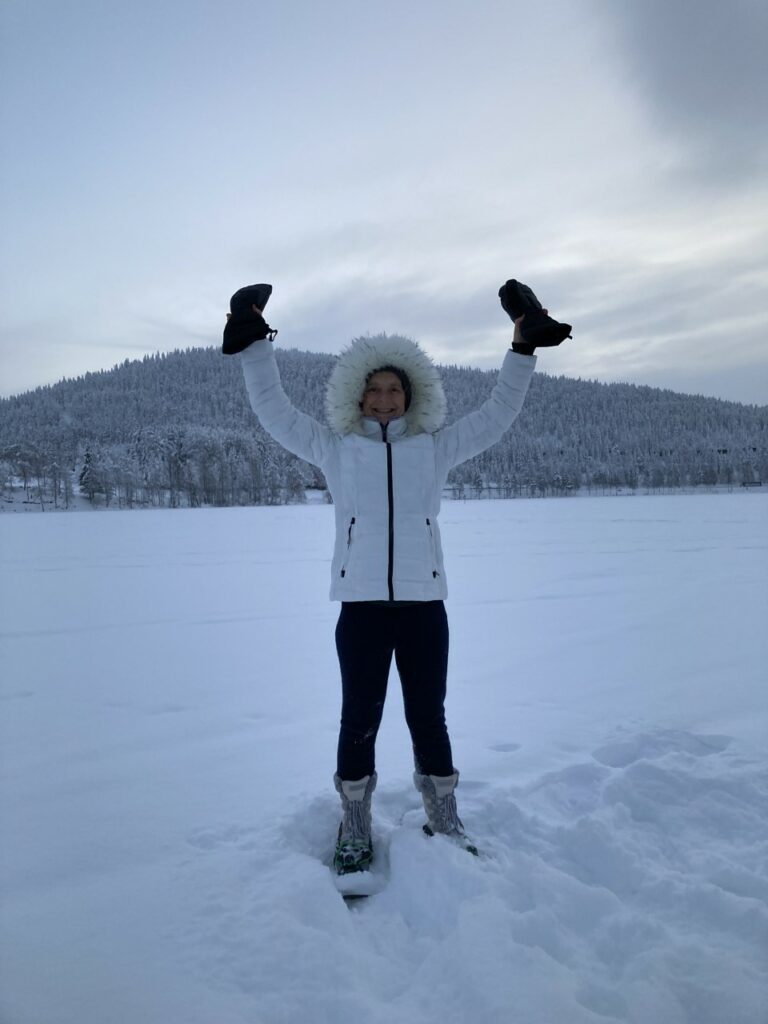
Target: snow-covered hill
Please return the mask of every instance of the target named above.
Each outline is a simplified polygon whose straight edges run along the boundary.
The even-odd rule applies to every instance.
[[[448,716],[460,778],[460,812],[484,852],[479,860],[423,834],[395,674],[377,750],[380,782],[374,801],[378,870],[388,883],[381,894],[349,910],[336,893],[327,864],[338,819],[338,799],[332,787],[339,700],[332,632],[338,608],[326,601],[333,512],[327,506],[123,513],[104,516],[5,516],[0,519],[2,714],[0,1020],[5,1024],[391,1024],[607,1024],[764,1024],[768,1002],[768,712],[765,699],[768,544],[764,493],[606,500],[448,503],[443,512],[452,639]]]
[[[0,512],[23,483],[23,498],[37,508],[42,499],[67,509],[78,492],[100,507],[221,506],[291,503],[301,499],[304,489],[326,486],[320,471],[286,452],[263,431],[249,405],[239,361],[208,348],[148,357],[0,401]],[[630,384],[606,384],[546,375],[546,356],[541,357],[520,417],[496,445],[452,470],[448,481],[456,497],[505,497],[563,495],[583,489],[596,494],[624,489],[654,491],[698,487],[757,485],[768,481],[768,409]],[[298,408],[323,421],[325,387],[335,361],[333,356],[279,348],[276,354],[285,391]],[[496,373],[446,365],[440,369],[447,396],[449,421],[476,409],[489,396]]]

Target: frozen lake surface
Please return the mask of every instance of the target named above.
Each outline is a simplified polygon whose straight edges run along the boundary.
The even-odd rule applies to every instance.
[[[459,812],[484,853],[479,860],[424,834],[395,673],[378,744],[379,787],[373,799],[377,869],[386,884],[381,893],[349,911],[334,888],[328,865],[338,821],[338,798],[332,787],[340,692],[332,635],[338,608],[327,600],[333,510],[327,506],[0,516],[1,909],[0,1018],[4,1024],[434,1024],[607,1024],[766,1024],[768,1003],[768,496],[741,494],[446,503],[441,514],[450,594],[451,651],[448,718],[459,770]]]

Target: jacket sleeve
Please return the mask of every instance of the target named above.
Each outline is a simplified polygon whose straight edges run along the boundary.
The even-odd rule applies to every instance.
[[[264,429],[287,450],[310,463],[321,466],[333,446],[333,435],[330,429],[296,408],[290,401],[282,386],[272,344],[266,340],[254,342],[242,353],[241,358],[246,387],[250,403]]]
[[[496,383],[489,397],[480,408],[437,432],[435,439],[438,464],[446,475],[452,467],[480,453],[500,439],[509,428],[521,410],[536,363],[536,357],[518,354],[509,350],[506,355]]]

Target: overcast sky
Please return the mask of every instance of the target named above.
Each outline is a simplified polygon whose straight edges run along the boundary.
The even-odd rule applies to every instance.
[[[768,7],[763,0],[402,0],[367,5],[357,0],[4,0],[0,6],[1,188],[0,393],[5,396],[154,352],[219,343],[229,296],[241,285],[267,280],[275,286],[267,314],[283,346],[337,353],[353,336],[382,330],[414,336],[440,361],[495,368],[511,336],[511,325],[498,304],[497,287],[510,276],[530,284],[556,317],[574,324],[574,339],[540,356],[540,370],[602,381],[622,380],[761,404],[768,403],[768,311]]]

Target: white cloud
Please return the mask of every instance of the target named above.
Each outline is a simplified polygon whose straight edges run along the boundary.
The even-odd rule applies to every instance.
[[[495,294],[508,275],[528,281],[557,316],[575,324],[574,341],[542,356],[542,366],[573,375],[667,381],[684,390],[698,389],[703,376],[724,394],[757,400],[766,323],[759,298],[768,254],[765,193],[756,174],[764,151],[744,102],[762,82],[759,36],[765,18],[751,0],[739,0],[731,17],[698,4],[544,3],[455,3],[408,5],[397,0],[385,10],[344,3],[327,9],[308,3],[264,8],[261,46],[246,39],[250,5],[233,2],[213,15],[207,5],[185,4],[185,32],[179,35],[176,8],[156,12],[140,2],[111,18],[94,13],[81,42],[76,19],[19,7],[7,35],[14,48],[8,73],[28,83],[7,109],[2,130],[15,141],[6,173],[11,200],[2,255],[1,387],[5,393],[118,362],[136,353],[218,341],[229,294],[245,283],[268,279],[276,286],[269,312],[284,344],[336,352],[352,335],[383,328],[422,339],[439,359],[494,367],[511,333]],[[99,44],[121,37],[120,57],[109,65]],[[741,39],[748,29],[751,41],[736,55],[716,41]],[[34,130],[43,115],[59,127],[47,136]],[[715,77],[723,100],[712,104]]]

